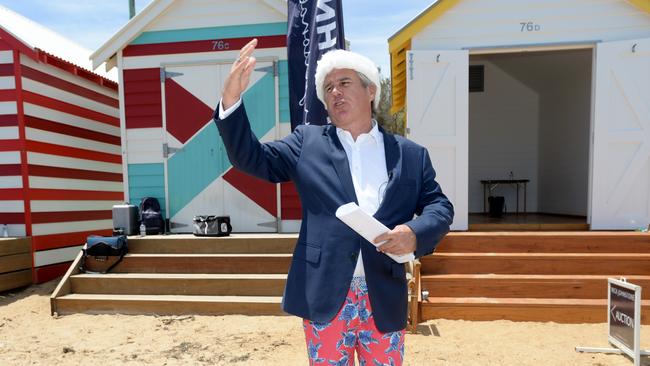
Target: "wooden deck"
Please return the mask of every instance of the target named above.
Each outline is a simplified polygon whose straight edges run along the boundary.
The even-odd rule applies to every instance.
[[[31,242],[31,238],[0,238],[0,292],[26,286],[32,284],[32,265]]]
[[[429,299],[420,303],[421,320],[441,318],[475,320],[551,321],[565,323],[607,322],[607,277],[626,277],[628,281],[650,289],[650,234],[633,232],[590,232],[481,232],[454,233],[446,237],[434,254],[421,259],[421,288],[429,293]],[[650,324],[650,295],[647,291],[643,294],[642,324]]]
[[[607,278],[624,276],[631,282],[650,289],[650,234],[630,232],[468,232],[450,233],[439,246],[435,254],[422,258],[420,287],[429,293],[428,300],[419,302],[419,320],[440,318],[478,320],[508,319],[519,321],[548,321],[574,323],[606,321]],[[188,235],[134,237],[129,240],[130,252],[111,274],[79,274],[74,263],[51,297],[52,313],[67,314],[76,312],[143,314],[282,314],[280,303],[296,235],[261,234],[257,235],[235,235],[225,238],[198,238]],[[650,324],[650,290],[643,294],[643,323]]]
[[[60,314],[77,313],[170,314],[210,314],[283,315],[280,305],[293,248],[298,235],[270,234],[236,234],[229,237],[215,238],[200,238],[189,235],[134,237],[129,238],[129,252],[118,266],[108,274],[85,274],[78,271],[79,256],[75,261],[51,297],[52,312]]]
[[[535,213],[504,214],[502,217],[490,217],[489,215],[481,213],[469,214],[469,230],[472,231],[584,231],[589,230],[586,217],[576,216]]]

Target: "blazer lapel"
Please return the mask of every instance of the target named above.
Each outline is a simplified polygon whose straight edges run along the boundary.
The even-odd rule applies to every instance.
[[[347,202],[354,202],[358,203],[353,184],[348,161],[345,151],[336,133],[336,128],[331,125],[324,129],[323,136],[327,139],[330,149],[330,158],[340,180],[344,191],[346,195]]]
[[[380,126],[380,130],[383,135],[384,141],[385,157],[388,176],[388,181],[383,200],[378,209],[376,214],[380,212],[389,198],[394,196],[398,181],[401,174],[402,161],[400,152],[399,145],[394,135],[386,133]]]

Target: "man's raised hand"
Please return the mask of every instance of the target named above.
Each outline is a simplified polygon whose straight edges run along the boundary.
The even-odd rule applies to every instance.
[[[240,99],[243,92],[247,87],[250,80],[250,76],[254,69],[257,60],[251,56],[257,44],[257,39],[253,39],[240,50],[238,58],[233,64],[230,72],[225,82],[222,94],[222,107],[225,110],[232,106]]]

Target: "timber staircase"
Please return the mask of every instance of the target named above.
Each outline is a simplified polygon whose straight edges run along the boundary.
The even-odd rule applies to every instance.
[[[286,277],[297,235],[274,234],[270,235],[241,234],[220,238],[200,238],[189,235],[129,237],[129,253],[109,274],[92,274],[80,273],[78,269],[79,255],[51,297],[51,313],[65,314],[83,312],[90,313],[156,314],[164,315],[181,314],[220,314],[283,315],[280,305]]]
[[[626,277],[628,281],[643,287],[643,324],[650,324],[650,234],[629,232],[583,232],[474,232],[452,233],[445,238],[433,255],[422,258],[416,269],[415,293],[419,294],[418,288],[429,292],[429,298],[415,303],[411,310],[412,318],[422,320],[441,318],[475,320],[553,321],[567,323],[606,322],[606,290],[608,277]],[[78,271],[79,256],[51,297],[52,313],[199,314],[281,315],[280,302],[296,236],[291,234],[237,234],[224,238],[199,238],[189,235],[134,237],[129,239],[129,254],[110,274],[83,274]]]
[[[420,288],[429,293],[428,299],[420,302],[419,312],[421,320],[441,318],[475,320],[552,321],[562,323],[590,323],[607,321],[607,277],[625,277],[630,282],[642,286],[642,324],[650,324],[650,234],[631,232],[510,232],[492,233],[478,232],[452,233],[445,238],[434,254],[421,259],[420,276]]]

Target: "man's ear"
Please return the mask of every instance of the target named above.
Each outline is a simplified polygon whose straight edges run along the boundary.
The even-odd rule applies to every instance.
[[[376,85],[372,84],[368,86],[368,87],[370,94],[370,101],[374,101],[375,100],[375,96],[377,91],[377,89]]]

